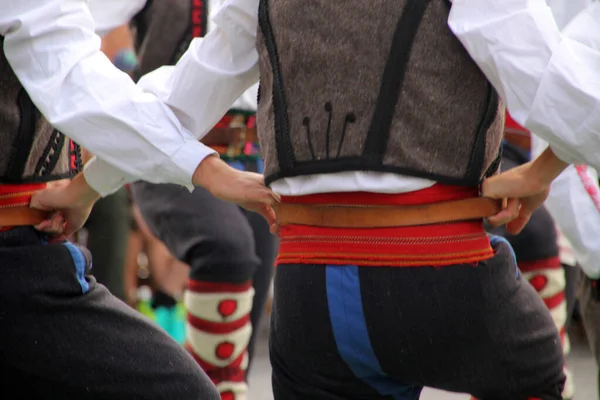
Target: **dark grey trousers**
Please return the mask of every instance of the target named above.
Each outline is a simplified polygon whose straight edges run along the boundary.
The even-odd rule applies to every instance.
[[[273,387],[276,400],[417,400],[423,385],[454,392],[471,394],[482,400],[525,400],[531,398],[546,400],[560,400],[564,382],[562,349],[558,332],[545,305],[530,284],[516,273],[515,261],[508,244],[499,241],[495,247],[497,253],[494,258],[476,265],[458,265],[438,268],[426,267],[369,267],[314,265],[278,265],[275,277],[275,293],[270,335],[270,354],[273,371]]]
[[[175,257],[191,266],[190,278],[201,281],[242,283],[252,279],[255,292],[252,311],[250,315],[253,331],[249,349],[250,360],[252,358],[254,340],[268,295],[277,248],[277,242],[274,236],[270,234],[268,224],[260,215],[246,211],[231,203],[227,203],[217,199],[205,190],[198,187],[192,193],[180,186],[166,184],[160,185],[139,182],[132,185],[134,197],[149,227],[157,237],[163,241]]]
[[[131,216],[127,190],[123,188],[114,194],[101,199],[96,203],[86,224],[88,234],[87,246],[94,258],[93,274],[97,281],[105,286],[117,297],[124,300],[125,296],[124,282],[125,278],[125,260],[127,252],[127,247],[131,224],[130,222]]]
[[[185,350],[156,325],[113,296],[89,274],[91,261],[88,251],[69,242],[46,245],[44,238],[31,228],[18,228],[0,234],[0,373],[3,391],[12,399],[34,400],[39,399],[126,400],[138,399],[151,400],[192,400],[221,399],[216,389]]]

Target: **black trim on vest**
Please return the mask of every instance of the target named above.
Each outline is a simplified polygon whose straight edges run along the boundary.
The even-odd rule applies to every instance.
[[[258,17],[260,28],[263,34],[267,51],[273,72],[273,81],[272,85],[273,95],[274,126],[277,154],[280,173],[286,176],[291,173],[296,162],[295,157],[291,143],[289,128],[289,119],[287,111],[287,105],[280,68],[277,48],[270,20],[268,0],[260,0]]]
[[[390,130],[406,73],[406,68],[409,62],[414,41],[430,0],[408,0],[402,15],[397,24],[390,51],[385,67],[374,113],[371,121],[363,151],[363,156],[369,165],[381,165],[383,161],[390,135]]]
[[[20,123],[18,133],[13,144],[14,150],[6,171],[5,176],[2,180],[8,180],[17,182],[21,180],[25,170],[31,149],[35,140],[35,136],[37,117],[37,110],[26,91],[23,87],[18,96],[17,101],[19,105],[20,115]]]
[[[39,176],[44,176],[54,169],[61,156],[63,147],[66,139],[64,135],[58,131],[54,130],[34,170],[34,175]]]
[[[258,83],[257,98],[257,107],[260,103],[261,89],[260,79]]]
[[[367,171],[378,172],[392,173],[431,180],[444,184],[455,185],[477,186],[477,182],[473,183],[465,182],[464,177],[457,177],[447,176],[415,170],[410,168],[400,167],[382,164],[369,166],[365,166],[364,157],[348,157],[336,159],[325,160],[321,160],[317,162],[311,161],[300,161],[295,164],[293,170],[286,173],[280,171],[265,177],[265,184],[268,185],[279,179],[307,175],[355,171],[356,172],[363,172]]]
[[[81,148],[78,144],[71,140],[70,141],[70,164],[71,162],[70,168],[73,173],[79,173],[83,168],[83,164],[81,152]]]
[[[488,178],[492,176],[496,173],[500,166],[503,155],[503,149],[501,145],[497,156],[488,169],[484,175],[484,179]]]
[[[485,161],[486,140],[487,132],[494,121],[498,112],[499,101],[497,93],[491,84],[489,84],[487,100],[486,101],[487,105],[482,116],[480,125],[477,132],[470,159],[467,168],[465,180],[468,184],[477,184],[481,182],[481,174]]]

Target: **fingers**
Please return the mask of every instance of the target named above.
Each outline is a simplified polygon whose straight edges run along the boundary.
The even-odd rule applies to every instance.
[[[66,235],[71,235],[77,232],[80,228],[71,224],[67,221],[66,223],[65,221],[63,233]]]
[[[55,213],[48,219],[44,221],[35,227],[39,231],[53,235],[59,235],[64,233],[66,226],[66,222],[61,213]]]
[[[270,226],[270,232],[275,236],[279,237],[280,235],[280,225],[278,224],[274,224]]]
[[[271,192],[272,197],[276,200],[277,203],[280,203],[281,201],[281,196],[279,194],[272,191]]]
[[[507,203],[505,208],[497,214],[493,216],[488,218],[488,222],[494,227],[504,225],[513,220],[519,217],[520,207],[520,203],[518,199],[508,199]]]
[[[506,229],[509,234],[516,235],[520,233],[528,223],[531,216],[530,212],[529,214],[526,214],[522,215],[511,221],[506,224]]]
[[[261,204],[256,211],[260,214],[266,219],[269,226],[277,225],[277,220],[276,215],[273,209],[270,205]]]

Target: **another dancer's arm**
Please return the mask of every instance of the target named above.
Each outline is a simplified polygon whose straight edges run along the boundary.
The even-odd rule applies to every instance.
[[[174,112],[185,128],[190,130],[196,138],[201,139],[219,120],[246,89],[258,80],[258,55],[255,47],[257,23],[258,0],[227,0],[213,18],[213,29],[203,38],[194,39],[189,48],[176,65],[162,67],[142,77],[137,86],[145,92],[156,96]],[[109,177],[104,179],[105,193],[115,190],[123,184],[132,180],[112,164],[98,158],[86,166],[86,175]]]
[[[549,142],[554,154],[567,163],[582,162],[600,168],[600,73],[597,67],[600,62],[600,4],[589,7],[570,23],[561,35],[546,0],[454,0],[449,21],[450,27],[505,101],[512,116],[517,122]]]
[[[173,111],[153,94],[145,92],[135,85],[127,75],[117,70],[100,51],[100,41],[93,30],[94,24],[85,0],[22,0],[18,2],[0,0],[2,11],[0,15],[0,35],[4,36],[4,52],[15,73],[40,111],[56,127],[102,159],[103,167],[89,165],[84,176],[92,187],[102,194],[110,193],[128,181],[142,179],[154,182],[170,182],[192,187],[193,176],[207,176],[197,173],[203,160],[214,152],[202,144],[180,122]],[[194,64],[187,68],[183,65],[179,76],[185,75],[185,85],[193,87],[204,96],[207,103],[212,93],[198,81],[190,78]],[[240,93],[257,78],[256,64],[247,65],[247,86],[240,89]],[[213,121],[199,122],[195,126],[198,132],[206,131],[213,125]],[[233,95],[227,106],[236,99],[238,95]],[[180,101],[195,101],[191,98]]]
[[[24,0],[18,1],[0,0],[0,33],[4,38],[4,52],[15,73],[40,111],[54,126],[99,157],[87,164],[84,176],[78,176],[68,188],[47,193],[32,200],[38,207],[51,207],[73,216],[77,208],[85,209],[98,194],[109,194],[124,184],[139,179],[155,182],[171,182],[192,188],[193,184],[203,186],[220,199],[238,203],[271,218],[272,210],[266,205],[274,201],[272,193],[265,187],[260,175],[234,170],[216,157],[207,157],[215,152],[201,144],[180,122],[174,114],[182,111],[167,106],[153,94],[145,92],[135,85],[127,75],[117,70],[100,51],[100,40],[93,30],[94,24],[85,0]],[[184,86],[185,90],[175,95],[173,104],[194,102],[201,96],[205,104],[211,102],[213,112],[221,106],[225,110],[249,86],[258,79],[257,55],[249,62],[244,58],[236,60],[239,39],[231,46],[231,39],[257,27],[254,14],[254,25],[235,21],[236,1],[232,1],[234,6],[229,14],[223,14],[223,29],[217,29],[208,51],[214,50],[214,60],[228,61],[239,75],[234,80],[225,71],[209,70],[218,65],[211,62],[200,64],[194,62],[194,51],[200,44],[195,42],[170,81],[173,88]],[[218,82],[204,84],[202,78],[234,82],[240,86],[237,94],[233,87],[228,95],[219,91]],[[195,120],[195,133],[199,136],[211,128],[215,120]],[[249,53],[255,53],[254,44],[246,43]],[[196,103],[187,107],[202,110],[202,104]],[[82,223],[81,218],[73,218],[78,223]]]
[[[560,229],[572,245],[576,258],[586,275],[593,279],[600,279],[600,242],[598,238],[600,234],[600,189],[598,185],[598,180],[587,166],[569,166],[562,174],[553,181],[545,205]],[[547,146],[546,142],[532,134],[532,155],[537,156]]]
[[[499,224],[516,217],[507,227],[513,234],[524,226],[533,210],[542,203],[547,195],[550,183],[572,162],[584,162],[596,167],[600,166],[600,108],[600,74],[596,66],[600,61],[600,5],[591,6],[583,12],[561,33],[545,0],[454,0],[449,20],[450,27],[502,97],[515,120],[548,141],[551,146],[536,160],[483,182],[483,195],[498,198],[509,198],[514,206],[490,220]]]
[[[600,168],[600,73],[597,67],[600,63],[600,3],[589,7],[571,22],[561,34],[550,9],[544,0],[454,0],[449,21],[450,27],[505,101],[513,118],[523,126],[549,142],[553,152],[562,160],[568,163],[582,162]]]
[[[257,26],[258,0],[227,0],[213,18],[213,29],[203,38],[194,39],[189,48],[176,65],[162,67],[146,75],[139,80],[138,87],[145,92],[155,96],[172,110],[184,128],[189,130],[196,138],[201,139],[220,119],[227,111],[235,100],[239,98],[245,90],[258,80],[258,55],[255,47]],[[104,192],[109,192],[132,180],[110,162],[98,158],[86,165],[86,175],[104,176]]]

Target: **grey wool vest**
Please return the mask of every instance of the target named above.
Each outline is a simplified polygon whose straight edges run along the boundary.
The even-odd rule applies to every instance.
[[[205,36],[207,30],[208,12],[208,0],[149,0],[143,10],[134,18],[133,23],[136,34],[136,51],[140,61],[135,74],[136,80],[145,74],[163,66],[175,64],[188,48],[193,38]]]
[[[345,171],[381,171],[431,179],[447,184],[478,185],[485,176],[497,171],[504,118],[504,108],[494,90],[447,26],[450,7],[448,0],[338,0],[260,0],[257,44],[261,77],[257,121],[268,183],[284,177]]]
[[[78,146],[73,143],[49,124],[35,107],[30,98],[19,82],[5,56],[3,51],[0,52],[0,184],[11,184],[43,182],[72,177],[81,167],[81,159]],[[0,35],[0,47],[3,47],[3,39]]]

